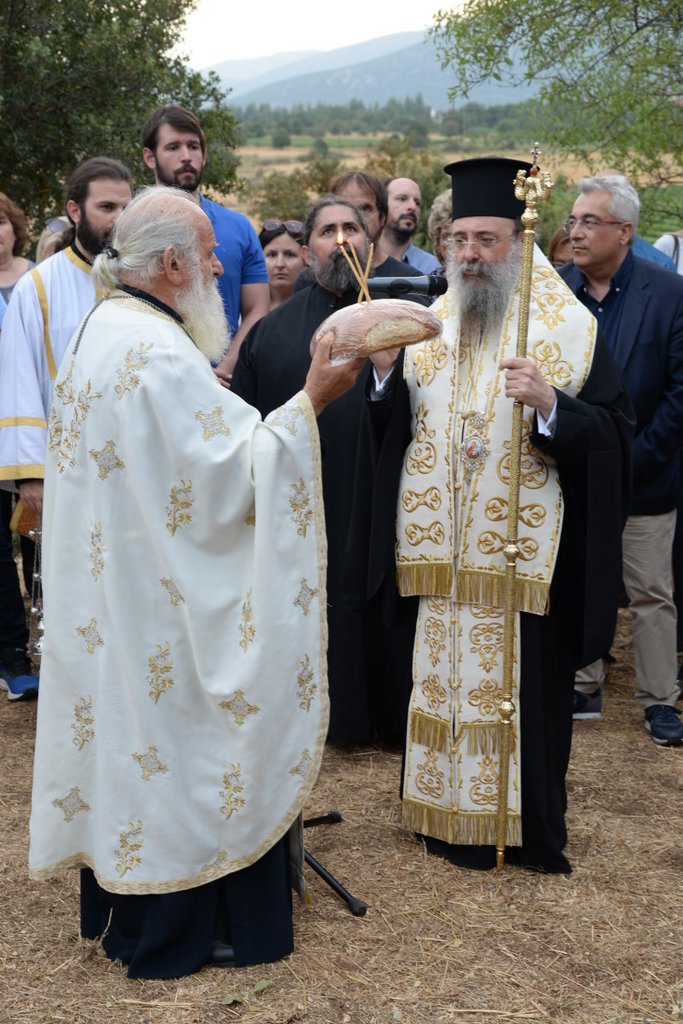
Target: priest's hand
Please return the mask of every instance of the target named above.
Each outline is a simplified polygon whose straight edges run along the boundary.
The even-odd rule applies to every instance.
[[[371,359],[378,379],[381,383],[391,371],[397,359],[400,352],[400,348],[390,348],[371,354]]]
[[[31,479],[18,482],[19,496],[24,506],[27,510],[42,514],[44,481],[41,479]]]
[[[536,409],[547,421],[554,408],[556,400],[555,390],[543,378],[535,363],[529,359],[517,357],[511,357],[500,362],[499,368],[507,371],[505,377],[505,396],[519,401],[528,407]]]
[[[333,341],[333,334],[326,335],[317,343],[304,388],[312,404],[316,417],[333,400],[352,388],[365,362],[364,358],[334,363],[330,362],[330,352]]]

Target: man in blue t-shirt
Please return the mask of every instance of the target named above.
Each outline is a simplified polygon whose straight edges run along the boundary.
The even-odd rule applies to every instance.
[[[205,138],[199,121],[194,113],[178,105],[165,105],[156,109],[148,119],[142,131],[143,160],[154,173],[156,184],[177,187],[192,193],[211,221],[217,240],[216,254],[223,265],[224,272],[218,282],[233,340],[230,350],[218,368],[220,377],[229,380],[242,339],[253,325],[269,311],[269,291],[267,270],[257,235],[247,218],[200,195],[198,191],[207,157]]]

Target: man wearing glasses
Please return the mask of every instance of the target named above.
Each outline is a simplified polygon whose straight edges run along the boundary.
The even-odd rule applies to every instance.
[[[629,479],[630,404],[594,320],[568,290],[538,248],[534,251],[527,358],[516,357],[520,288],[522,203],[515,198],[513,184],[520,162],[489,157],[450,164],[453,199],[447,294],[432,307],[443,320],[443,337],[408,348],[395,364],[387,352],[374,355],[375,383],[368,396],[356,484],[357,517],[370,519],[365,547],[358,544],[356,592],[369,600],[397,585],[401,596],[419,595],[402,796],[404,825],[424,838],[426,849],[463,867],[484,869],[494,867],[504,644],[513,644],[514,744],[507,804],[506,861],[545,872],[568,873],[565,776],[569,759],[574,672],[613,635],[620,573],[620,537]],[[515,612],[506,625],[504,613],[504,578],[513,399],[524,404],[518,527],[521,554],[516,567]]]
[[[672,547],[682,480],[680,450],[683,445],[683,279],[633,254],[631,247],[637,228],[640,200],[623,174],[581,179],[580,192],[567,223],[574,261],[558,271],[578,298],[592,312],[606,338],[635,409],[637,423],[633,448],[634,494],[623,535],[623,578],[632,615],[636,666],[636,699],[644,710],[645,725],[655,743],[666,746],[683,745],[683,725],[675,706],[679,693],[676,651],[676,613],[672,595]],[[600,717],[601,709],[602,662],[597,662],[578,675],[574,703],[574,717]]]

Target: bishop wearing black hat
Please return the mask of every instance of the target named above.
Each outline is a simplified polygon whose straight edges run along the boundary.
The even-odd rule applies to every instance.
[[[619,539],[629,488],[632,412],[612,360],[592,318],[574,298],[539,249],[535,247],[530,292],[528,359],[516,357],[523,203],[514,198],[514,179],[523,162],[486,156],[447,165],[453,188],[453,218],[447,272],[449,289],[434,308],[443,321],[443,337],[406,349],[391,366],[386,354],[375,356],[375,383],[367,401],[364,445],[359,464],[349,577],[350,598],[359,603],[380,598],[389,609],[395,585],[401,598],[420,597],[413,658],[413,688],[406,741],[402,795],[404,824],[425,841],[428,850],[466,868],[494,867],[504,631],[505,544],[513,399],[524,404],[524,414],[514,635],[514,740],[508,792],[506,862],[542,871],[568,873],[565,778],[570,751],[574,670],[609,648],[615,623],[620,573]]]

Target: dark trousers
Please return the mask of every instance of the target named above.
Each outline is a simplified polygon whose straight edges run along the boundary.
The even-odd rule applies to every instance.
[[[12,495],[6,491],[0,491],[0,648],[13,647],[25,647],[28,639],[28,632],[23,601],[21,594],[16,564],[13,557],[12,536],[9,526],[12,510]]]
[[[113,894],[101,888],[90,869],[81,870],[81,933],[85,938],[96,939],[103,935],[103,948],[108,958],[128,964],[128,977],[159,979],[185,976],[198,970],[209,960],[214,939],[234,946],[236,967],[271,962],[293,952],[293,938],[288,836],[286,836],[252,866],[189,890],[164,894],[132,895]]]

